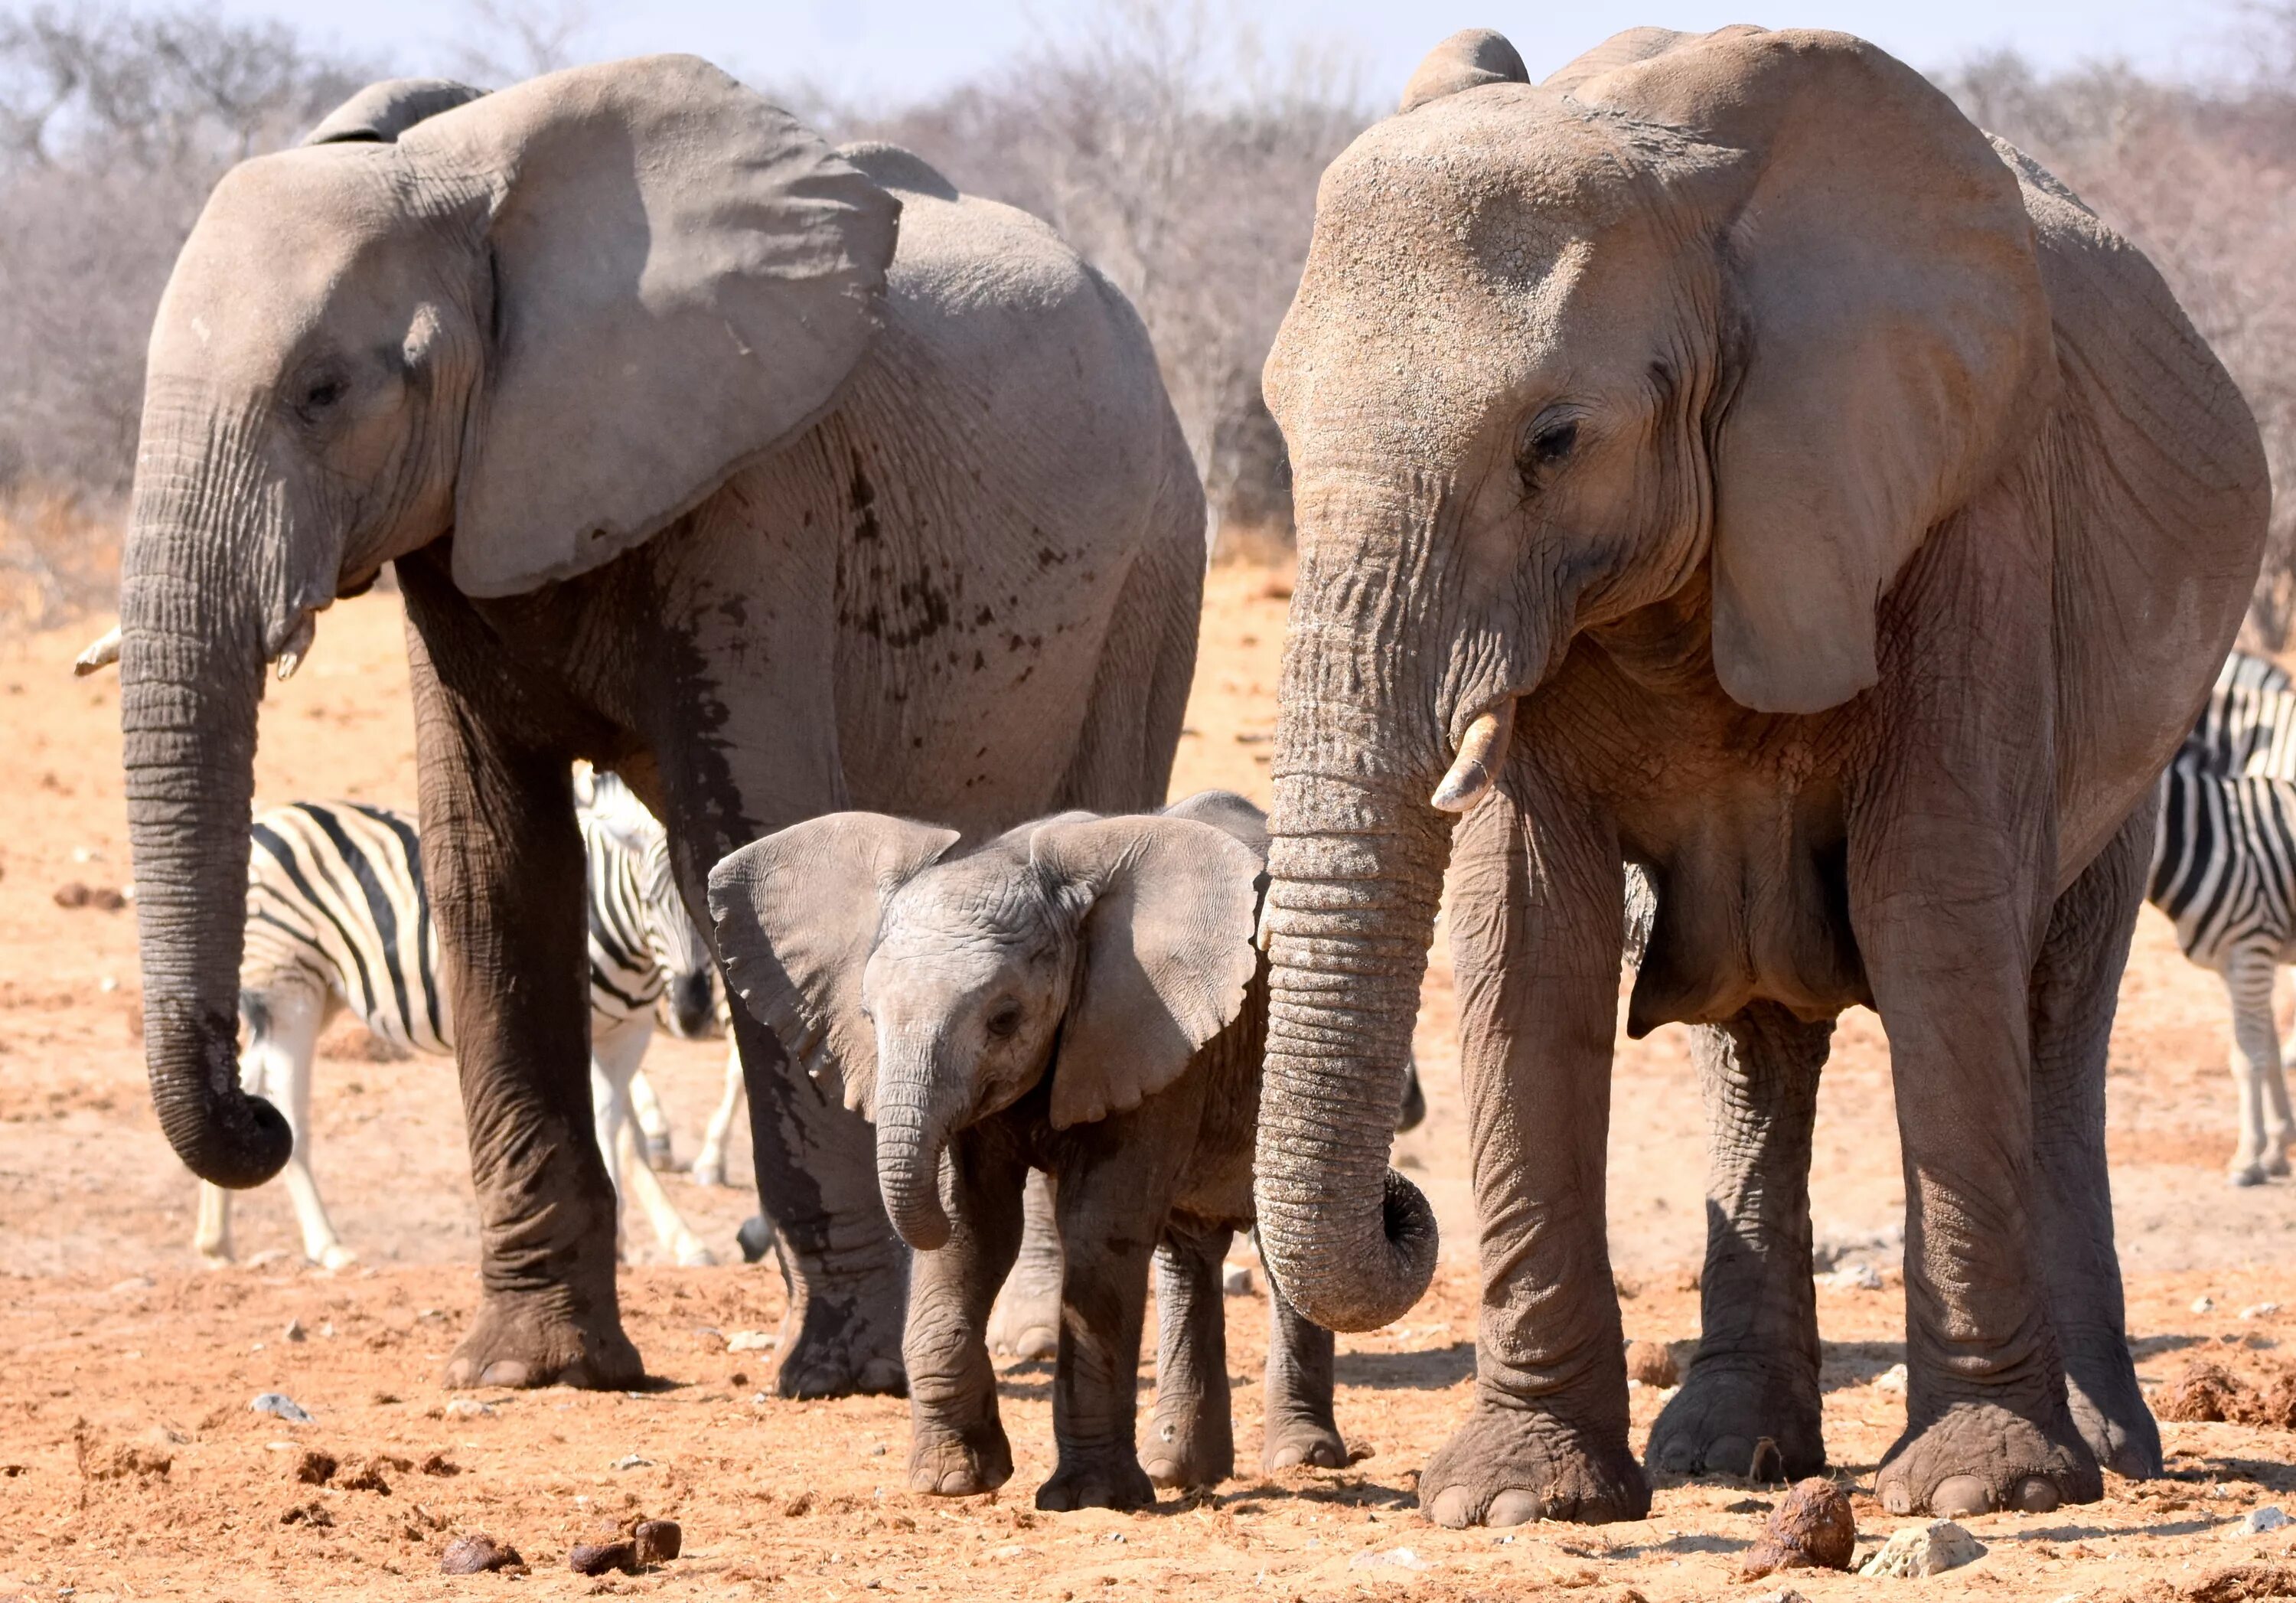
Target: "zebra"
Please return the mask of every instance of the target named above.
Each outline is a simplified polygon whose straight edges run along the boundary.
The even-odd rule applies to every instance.
[[[2278,968],[2296,960],[2296,693],[2287,675],[2265,659],[2236,652],[2227,660],[2204,711],[2162,778],[2147,898],[2172,921],[2184,956],[2223,977],[2231,1004],[2234,1044],[2230,1062],[2238,1099],[2238,1140],[2227,1171],[2232,1184],[2249,1187],[2290,1173],[2289,1148],[2295,1133],[2272,998]]]
[[[310,1068],[318,1034],[339,1012],[351,1011],[385,1048],[401,1054],[451,1055],[451,1016],[413,818],[364,802],[302,802],[270,810],[253,819],[240,1007],[247,1040],[241,1072],[246,1089],[279,1105],[294,1136],[284,1177],[309,1260],[332,1270],[356,1261],[329,1221],[311,1172]],[[603,805],[579,811],[587,865],[593,1095],[599,1147],[619,1197],[635,1195],[664,1246],[683,1265],[715,1262],[678,1214],[648,1166],[622,1151],[639,1106],[657,1105],[640,1072],[659,1000],[668,999],[671,1027],[681,1034],[706,1027],[713,1008],[710,949],[676,892],[661,827]],[[194,1249],[212,1266],[230,1262],[229,1192],[202,1183]]]

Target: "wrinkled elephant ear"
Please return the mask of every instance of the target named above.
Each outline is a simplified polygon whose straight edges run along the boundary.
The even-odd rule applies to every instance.
[[[1734,30],[1692,39],[1575,83],[1578,100],[1685,130],[1703,144],[1742,154],[1745,183],[1724,224],[1726,288],[1736,333],[1724,341],[1729,399],[1714,440],[1713,653],[1720,683],[1740,703],[1765,711],[1808,713],[1842,703],[1877,680],[1876,604],[1931,530],[1968,501],[2028,443],[2054,379],[2052,327],[2032,232],[2014,177],[1982,134],[1927,79],[1872,46],[1841,33]]]
[[[787,114],[700,59],[662,55],[548,74],[439,115],[407,131],[398,144],[422,168],[478,178],[496,192],[487,241],[495,294],[488,368],[466,423],[452,549],[455,583],[473,596],[512,595],[588,571],[644,540],[714,491],[737,467],[778,445],[828,408],[873,335],[896,234],[898,202]]]
[[[1129,817],[1046,825],[1030,837],[1031,861],[1056,884],[1088,904],[1081,921],[1081,968],[1062,1029],[1051,1096],[1051,1122],[1061,1130],[1133,1108],[1179,1078],[1197,1051],[1238,1016],[1258,959],[1250,939],[1261,858],[1222,827],[1191,818]]]
[[[806,1073],[833,1084],[841,1079],[844,1106],[873,1117],[876,1055],[874,1032],[862,1011],[862,978],[886,901],[901,884],[939,858],[960,838],[957,832],[872,813],[847,812],[823,816],[787,828],[726,856],[709,874],[709,899],[721,959],[732,987]]]
[[[306,145],[352,143],[392,143],[414,125],[482,96],[488,92],[454,80],[411,78],[381,80],[359,91],[321,121],[300,143]]]

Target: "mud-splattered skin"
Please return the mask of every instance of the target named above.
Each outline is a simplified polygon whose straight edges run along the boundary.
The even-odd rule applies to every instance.
[[[2104,1048],[2151,825],[2145,797],[2221,662],[2255,574],[2267,487],[2253,421],[2151,267],[2038,168],[1986,139],[1918,76],[1844,35],[1736,29],[1698,38],[1637,29],[1534,86],[1504,39],[1463,33],[1427,58],[1396,117],[1368,130],[1324,176],[1308,267],[1264,376],[1294,464],[1300,558],[1285,651],[1270,825],[1271,1006],[1257,1180],[1262,1251],[1310,1318],[1373,1328],[1411,1305],[1430,1264],[1420,1199],[1387,1183],[1387,1063],[1408,1037],[1446,862],[1485,1282],[1475,1409],[1422,1476],[1423,1506],[1446,1525],[1640,1517],[1650,1484],[1628,1451],[1625,1379],[1602,1211],[1624,862],[1649,875],[1657,906],[1628,1023],[1694,1023],[1715,1139],[1702,1354],[1651,1437],[1654,1467],[1744,1474],[1766,1436],[1797,1476],[1823,1464],[1806,1182],[1816,1083],[1835,1013],[1870,1003],[1889,1030],[1906,1170],[1909,1426],[1878,1475],[1885,1505],[1950,1514],[2096,1498],[2099,1459],[2131,1474],[2157,1468],[2160,1449],[2126,1350],[2103,1163]]]
[[[683,888],[700,908],[709,867],[732,848],[823,810],[861,805],[986,833],[1067,805],[1133,810],[1161,802],[1192,669],[1203,557],[1201,497],[1142,329],[1124,301],[1033,218],[957,195],[915,158],[879,146],[843,160],[704,64],[663,57],[555,75],[398,129],[399,141],[298,151],[249,164],[219,191],[172,283],[155,347],[121,647],[137,869],[152,889],[144,926],[153,1077],[171,1139],[202,1173],[246,1185],[271,1161],[268,1109],[237,1096],[220,1025],[238,953],[216,915],[237,900],[214,818],[245,813],[246,752],[263,661],[308,644],[308,612],[394,559],[408,606],[426,861],[441,925],[483,1233],[486,1303],[447,1367],[449,1383],[624,1385],[641,1372],[615,1311],[611,1200],[586,1112],[580,858],[567,770],[578,756],[622,772],[668,824]],[[795,1284],[779,1387],[788,1394],[898,1389],[905,1258],[878,1202],[866,1126],[821,1093],[738,1008],[763,1199]],[[638,195],[588,199],[593,229],[618,199],[660,216],[637,255],[580,281],[594,238],[529,251],[582,188],[637,173]],[[594,295],[564,371],[545,336],[560,295]],[[656,136],[674,156],[628,164]],[[310,240],[317,267],[275,246]]]

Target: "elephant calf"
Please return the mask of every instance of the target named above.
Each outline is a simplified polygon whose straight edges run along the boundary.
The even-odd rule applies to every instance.
[[[962,851],[957,832],[861,811],[825,816],[783,830],[727,857],[711,875],[710,900],[731,983],[808,1071],[841,1073],[847,1101],[874,1121],[880,1186],[895,1229],[916,1250],[904,1350],[913,1399],[912,1488],[946,1494],[980,1493],[1013,1473],[985,1335],[993,1299],[1020,1249],[1024,1183],[1032,1165],[1051,1173],[1063,1260],[1054,1402],[1059,1466],[1036,1499],[1039,1508],[1144,1506],[1161,1485],[1210,1485],[1234,1468],[1219,1265],[1233,1231],[1252,1223],[1251,1169],[1267,994],[1251,938],[1266,848],[1264,816],[1239,796],[1208,791],[1152,817],[1062,813]],[[1332,1335],[1306,1321],[1272,1285],[1265,1466],[1345,1462],[1332,1413]],[[1133,1397],[1152,1249],[1160,1311],[1157,1407],[1147,1452],[1135,1454]]]

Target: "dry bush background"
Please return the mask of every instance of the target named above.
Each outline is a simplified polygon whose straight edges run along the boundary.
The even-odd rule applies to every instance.
[[[291,140],[357,85],[390,71],[443,72],[495,84],[585,58],[590,12],[579,0],[475,0],[466,38],[405,62],[345,61],[276,25],[234,24],[201,11],[13,8],[0,5],[0,627],[42,623],[107,600],[111,559],[73,543],[111,541],[132,467],[144,340],[170,262],[209,186],[230,162]],[[1050,220],[1133,299],[1156,342],[1179,415],[1204,470],[1222,545],[1254,554],[1281,549],[1292,533],[1282,442],[1259,397],[1259,367],[1299,276],[1321,168],[1389,103],[1393,85],[1367,86],[1342,51],[1274,50],[1234,13],[1201,0],[1103,0],[1086,18],[975,80],[914,105],[863,105],[799,81],[760,85],[835,138],[888,137],[917,150],[967,189],[1007,201]],[[2046,76],[2015,55],[1985,56],[1936,75],[1975,119],[2038,156],[2152,255],[2250,397],[2281,483],[2296,473],[2296,308],[2284,265],[2296,249],[2296,2],[2251,7],[2208,81],[2171,80],[2125,62]],[[2251,622],[2258,644],[2283,647],[2296,613],[2296,512],[2281,508]]]

